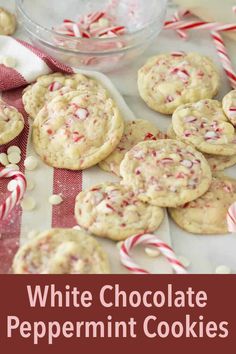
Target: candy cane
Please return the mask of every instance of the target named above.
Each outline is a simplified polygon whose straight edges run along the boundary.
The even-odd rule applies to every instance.
[[[21,200],[22,199],[26,189],[26,180],[25,176],[21,172],[12,170],[7,168],[0,170],[0,178],[13,178],[16,182],[16,186],[14,190],[10,196],[0,205],[0,220],[2,220],[6,218],[15,207],[17,205],[18,205]]]
[[[228,231],[232,233],[236,233],[236,202],[232,204],[228,210],[227,217],[227,219]]]
[[[222,37],[218,32],[213,31],[211,34],[212,37],[220,60],[224,70],[231,84],[232,88],[236,89],[236,74],[233,68],[232,63],[229,56],[227,52],[227,50]]]
[[[233,89],[235,89],[236,87],[236,74],[233,68],[233,66],[229,56],[223,39],[219,32],[215,31],[211,31],[211,35],[217,51],[220,61],[227,76]],[[177,12],[176,12],[174,16],[174,21],[172,22],[180,22],[181,19],[189,15],[191,15],[191,12],[187,10],[181,10]],[[235,25],[221,25],[218,29],[224,29],[224,30],[228,29],[235,30]],[[186,39],[187,35],[185,31],[181,30],[177,30],[177,33],[182,37],[180,38]],[[234,13],[236,12],[236,8],[235,5],[232,9]],[[213,23],[208,25],[213,26]],[[188,29],[191,29],[191,25],[190,28]],[[203,22],[198,22],[201,23]]]
[[[191,15],[191,12],[188,10],[179,10],[176,12],[175,13],[173,17],[173,20],[177,22],[181,20],[183,18],[189,15]],[[181,30],[177,30],[176,32],[177,32],[179,36],[183,39],[187,39],[187,34],[186,32]]]
[[[149,234],[138,234],[140,235],[133,236],[124,241],[121,247],[120,252],[120,257],[122,265],[130,271],[137,274],[151,274],[147,270],[143,269],[137,264],[132,260],[131,253],[132,249],[138,245],[143,244],[141,245],[146,245],[157,248],[166,258],[171,265],[174,270],[177,274],[188,274],[185,268],[177,258],[172,248],[168,245],[159,239],[155,235]]]
[[[236,24],[224,24],[217,22],[211,22],[213,23],[202,21],[187,21],[181,20],[183,21],[177,21],[173,20],[171,21],[166,21],[164,25],[164,29],[183,30],[191,30],[198,29],[214,31],[220,31],[225,32],[236,31]]]

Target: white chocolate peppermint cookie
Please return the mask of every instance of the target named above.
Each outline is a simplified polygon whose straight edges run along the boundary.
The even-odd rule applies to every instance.
[[[231,123],[235,126],[236,126],[236,90],[232,90],[224,97],[222,103],[224,112]]]
[[[213,155],[207,154],[203,154],[209,164],[212,171],[213,172],[226,170],[224,169],[231,167],[236,164],[236,155],[228,156]],[[170,139],[178,139],[173,129],[172,123],[168,128],[167,135]]]
[[[16,28],[16,16],[11,13],[4,8],[0,7],[0,35],[10,35],[14,33]]]
[[[0,145],[6,144],[7,143],[11,141],[19,135],[22,131],[24,127],[24,119],[21,113],[15,108],[0,100]]]
[[[13,273],[18,274],[103,274],[110,273],[110,269],[108,259],[106,254],[96,240],[84,232],[72,229],[51,229],[36,236],[18,250],[13,262]]]
[[[118,241],[124,240],[128,237],[138,233],[156,231],[164,217],[164,212],[160,207],[149,205],[139,200],[131,189],[127,189],[119,184],[115,183],[106,183],[94,187],[87,191],[82,192],[76,197],[75,213],[76,219],[79,225],[94,235],[107,238]]]
[[[221,156],[205,154],[204,155],[208,162],[211,168],[212,172],[222,171],[226,169],[235,165],[236,163],[236,155],[228,156]]]
[[[230,206],[236,199],[236,180],[224,176],[222,177],[213,178],[210,188],[207,193],[206,193],[198,199],[175,209],[173,208],[169,209],[169,212],[173,220],[182,228],[188,232],[198,234],[223,234],[228,232],[226,217],[227,216],[227,212]]]
[[[159,130],[155,125],[148,121],[144,120],[135,120],[133,121],[125,122],[125,127],[122,139],[116,149],[106,159],[99,163],[99,167],[106,171],[111,172],[119,176],[120,164],[124,157],[127,152],[134,146],[138,143],[142,141],[151,140],[155,140],[159,139],[163,137]]]
[[[24,108],[31,118],[35,119],[40,110],[43,108],[44,104],[52,99],[58,95],[62,95],[66,93],[74,90],[83,92],[87,93],[93,91],[105,95],[107,94],[106,90],[96,81],[81,74],[75,74],[67,75],[60,73],[55,73],[53,74],[45,75],[38,78],[35,84],[33,84],[27,87],[24,92],[23,97]]]
[[[229,123],[222,109],[220,102],[213,100],[201,100],[201,101],[180,106],[173,114],[172,121],[174,131],[178,138],[185,142],[190,143],[196,147],[201,152],[210,154],[227,156],[236,154],[236,137],[235,130],[232,124]]]
[[[124,123],[119,111],[114,101],[110,98],[105,98],[95,94],[82,94],[77,91],[73,91],[62,96],[58,96],[46,104],[36,117],[33,126],[33,141],[36,151],[45,163],[53,167],[62,168],[73,170],[81,170],[95,165],[108,156],[116,147],[120,141],[124,130]]]
[[[169,54],[163,54],[150,58],[144,66],[139,70],[138,77],[138,86],[141,97],[149,107],[156,111],[166,114],[172,114],[179,105],[191,102],[195,102],[201,99],[210,98],[214,97],[217,93],[219,88],[219,75],[212,61],[207,57],[195,53],[181,54],[171,53]]]
[[[206,160],[202,154],[194,149],[191,145],[185,144],[179,141],[167,139],[163,140],[142,142],[137,145],[128,152],[121,164],[120,171],[123,180],[121,183],[125,186],[131,188],[141,201],[162,207],[175,207],[196,199],[206,192],[210,185],[212,177],[210,168]]]

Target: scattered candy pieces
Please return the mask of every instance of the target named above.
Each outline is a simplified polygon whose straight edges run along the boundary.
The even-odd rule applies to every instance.
[[[21,150],[18,146],[12,145],[14,146],[10,146],[7,150],[7,154],[14,153],[12,152],[16,153],[21,154]]]
[[[10,152],[12,153],[8,154],[8,159],[11,164],[18,164],[21,160],[21,155],[17,152]]]
[[[8,159],[7,154],[3,153],[0,153],[0,162],[3,166],[7,166],[9,163]]]
[[[59,195],[53,195],[49,197],[49,203],[52,205],[57,205],[61,204],[63,200],[61,196]]]
[[[34,157],[34,156],[30,156],[26,158],[24,162],[24,167],[25,165],[26,170],[32,171],[32,170],[36,169],[37,165],[38,167],[38,162],[37,158]]]
[[[69,19],[65,19],[61,25],[55,28],[53,28],[57,33],[70,36],[70,37],[85,38],[93,38],[116,37],[125,33],[127,29],[123,26],[120,26],[116,24],[114,19],[109,16],[109,14],[105,12],[93,12],[87,15],[80,16],[78,22],[73,21]]]
[[[161,253],[158,249],[157,249],[146,247],[145,249],[145,253],[146,253],[148,257],[152,258],[159,257]]]
[[[186,268],[187,268],[191,265],[191,261],[187,258],[184,256],[179,256],[178,259],[184,266]]]
[[[21,206],[24,211],[31,211],[35,209],[36,205],[36,204],[35,200],[31,197],[27,196],[29,197],[25,197],[21,202]]]
[[[231,274],[231,270],[228,266],[224,265],[221,265],[217,267],[215,271],[216,274]]]

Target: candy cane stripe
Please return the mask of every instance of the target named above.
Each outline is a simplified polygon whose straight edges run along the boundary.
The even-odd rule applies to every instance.
[[[26,190],[26,179],[24,175],[20,172],[16,171],[9,170],[11,169],[3,168],[5,169],[0,170],[0,178],[13,178],[17,183],[17,185],[15,189],[7,199],[0,206],[0,221],[5,219],[15,207],[17,205],[18,205],[24,194]]]
[[[172,248],[161,240],[158,239],[155,235],[147,234],[140,234],[131,237],[124,241],[120,250],[120,257],[122,265],[127,269],[132,272],[138,274],[151,274],[146,270],[141,268],[133,261],[131,256],[131,252],[136,246],[140,244],[155,247],[160,250],[163,255],[171,265],[174,270],[177,274],[185,274],[187,273],[185,268],[177,258]]]

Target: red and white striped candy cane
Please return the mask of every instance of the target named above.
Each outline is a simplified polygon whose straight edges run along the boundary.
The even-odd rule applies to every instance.
[[[236,202],[232,204],[228,210],[227,217],[227,219],[228,231],[232,233],[236,233]]]
[[[184,21],[186,25],[185,30],[181,29],[176,29],[177,33],[182,37],[180,38],[186,39],[187,35],[185,31],[187,29],[198,29],[196,28],[204,29],[208,29],[215,28],[215,31],[211,30],[211,35],[215,45],[220,61],[227,76],[233,89],[236,89],[236,74],[233,68],[233,66],[223,39],[218,31],[235,31],[235,24],[225,24],[227,25],[214,23],[198,22],[194,21],[190,22],[186,22]],[[175,13],[172,23],[176,22],[182,27],[180,20],[189,15],[191,15],[191,12],[187,10],[180,10]],[[236,8],[235,5],[232,9],[235,14]],[[171,22],[168,22],[167,26],[171,26]]]
[[[173,17],[173,20],[177,22],[181,20],[183,18],[189,15],[191,15],[191,12],[188,10],[179,10],[176,12],[175,13]],[[187,34],[186,32],[181,30],[177,30],[176,32],[177,32],[179,36],[183,39],[187,39]]]
[[[228,78],[233,89],[236,89],[236,74],[233,68],[233,66],[227,51],[227,49],[224,42],[222,37],[218,32],[214,31],[210,33],[212,37],[220,60],[224,70]]]
[[[146,245],[157,248],[165,257],[171,265],[174,270],[177,274],[188,274],[185,268],[177,258],[172,248],[154,235],[152,234],[140,234],[131,237],[124,241],[121,247],[120,252],[120,258],[122,265],[130,271],[137,274],[150,274],[150,272],[142,268],[132,260],[131,252],[136,246],[141,244]]]
[[[21,200],[22,199],[26,189],[26,179],[23,173],[22,173],[18,171],[14,171],[7,168],[3,168],[5,169],[0,170],[0,178],[11,178],[17,182],[16,187],[9,197],[0,205],[0,221],[6,218],[15,207],[17,205],[18,205]]]
[[[185,20],[179,21],[174,20],[170,21],[166,21],[164,27],[164,29],[183,30],[198,30],[200,29],[205,30],[216,31],[229,32],[236,31],[236,24],[224,24],[217,22],[211,22],[213,23],[202,21],[183,21]]]

